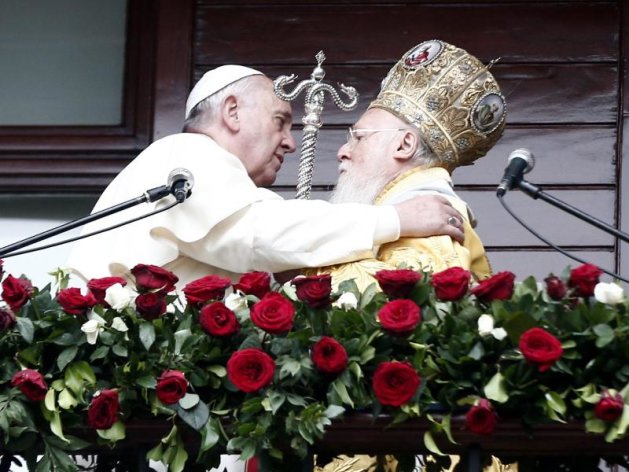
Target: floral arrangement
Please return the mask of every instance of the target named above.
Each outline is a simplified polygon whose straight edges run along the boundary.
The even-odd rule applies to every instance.
[[[221,452],[239,453],[244,460],[258,455],[280,461],[288,454],[303,458],[335,418],[356,410],[389,415],[393,424],[418,416],[434,422],[432,432],[450,435],[450,416],[464,414],[467,428],[478,435],[491,435],[502,418],[518,415],[526,428],[546,422],[583,421],[584,429],[612,441],[625,435],[629,421],[629,304],[620,285],[598,281],[602,271],[587,264],[537,283],[532,277],[516,284],[514,274],[504,271],[476,284],[467,270],[456,267],[431,275],[404,269],[377,272],[375,284],[361,294],[350,280],[333,293],[329,276],[298,277],[280,287],[264,272],[244,274],[237,284],[219,276],[206,276],[176,290],[177,276],[160,267],[141,264],[132,269],[133,283],[115,276],[89,280],[86,292],[69,286],[68,273],[58,270],[53,284],[39,290],[25,278],[3,273],[0,260],[1,297],[0,314],[0,450],[24,456],[31,471],[76,470],[71,456],[90,444],[76,431],[94,430],[99,443],[113,445],[125,439],[125,425],[147,418],[167,424],[170,431],[146,456],[167,463],[171,471],[182,471],[187,464],[217,465]],[[196,457],[181,437],[183,432],[199,435]],[[427,447],[438,455],[431,431],[424,436]],[[440,416],[430,414],[436,403],[443,410]]]

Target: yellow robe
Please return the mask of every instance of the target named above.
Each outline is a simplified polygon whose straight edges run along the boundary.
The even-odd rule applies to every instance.
[[[411,196],[418,194],[438,194],[446,197],[462,216],[466,241],[462,245],[448,236],[435,236],[423,238],[404,238],[385,244],[380,247],[376,258],[324,267],[316,270],[315,273],[331,273],[335,290],[342,281],[354,279],[362,292],[375,281],[374,274],[383,269],[393,269],[403,266],[421,271],[438,272],[457,265],[471,271],[477,279],[481,280],[491,276],[491,269],[482,244],[473,227],[475,223],[467,204],[451,190],[452,182],[448,172],[442,168],[414,168],[401,175],[386,185],[375,200],[375,204],[381,205],[404,200],[406,195]]]

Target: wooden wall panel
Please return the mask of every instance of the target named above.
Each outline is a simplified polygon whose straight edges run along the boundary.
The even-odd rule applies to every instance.
[[[509,124],[533,123],[545,124],[558,123],[616,123],[618,108],[617,94],[618,88],[618,70],[614,66],[598,64],[570,65],[535,65],[495,65],[492,70],[496,77],[506,98]],[[326,79],[331,83],[341,82],[355,87],[360,95],[359,105],[353,112],[344,112],[335,107],[330,100],[326,102],[323,118],[328,125],[354,123],[378,93],[381,81],[385,76],[392,64],[384,66],[328,66],[324,64]],[[271,77],[282,75],[297,74],[300,81],[308,79],[315,64],[314,51],[311,55],[313,64],[306,66],[262,66],[258,68]],[[303,97],[300,106],[294,106],[295,123],[300,124],[303,114]],[[199,78],[208,68],[198,67],[194,77]],[[334,59],[329,52],[328,59]],[[293,90],[289,84],[286,90]],[[404,51],[400,48],[400,57]]]
[[[439,38],[457,45],[465,45],[484,61],[500,56],[504,62],[583,62],[616,61],[618,8],[615,2],[566,3],[532,2],[503,4],[469,2],[456,5],[434,3],[422,4],[411,2],[373,5],[367,4],[340,5],[321,2],[299,3],[288,8],[282,5],[237,5],[227,2],[205,2],[198,6],[195,47],[195,63],[200,64],[223,64],[237,59],[248,64],[310,64],[310,57],[304,53],[316,48],[322,48],[339,58],[334,61],[350,64],[390,63],[398,59],[405,50],[423,39]]]

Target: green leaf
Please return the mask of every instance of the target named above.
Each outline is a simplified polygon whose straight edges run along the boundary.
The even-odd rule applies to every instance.
[[[19,316],[21,317],[16,317],[16,323],[18,331],[25,341],[29,344],[33,344],[34,334],[34,326],[32,321],[28,318]]]
[[[157,383],[157,381],[155,377],[151,375],[145,375],[147,376],[138,377],[140,378],[136,379],[136,384],[140,386],[148,389],[152,389],[156,387]]]
[[[504,376],[498,371],[490,380],[484,388],[484,393],[487,399],[495,401],[499,403],[503,403],[508,402],[509,396],[506,390],[506,384]]]
[[[176,332],[175,333],[175,347],[174,351],[176,355],[181,353],[181,349],[184,343],[188,337],[192,334],[190,329],[183,329],[185,330],[180,330]]]
[[[219,440],[220,436],[220,425],[217,424],[217,420],[213,419],[209,419],[200,431],[201,435],[201,440],[199,452],[199,458],[202,453],[209,450],[217,444]]]
[[[434,440],[434,439],[430,431],[426,431],[423,436],[424,445],[425,445],[428,450],[434,454],[441,456],[444,456],[445,454],[441,452]]]
[[[546,405],[553,411],[559,413],[562,417],[566,412],[566,405],[563,398],[559,393],[551,391],[545,394]]]
[[[227,372],[225,367],[220,365],[211,365],[213,366],[209,366],[207,370],[211,372],[220,378],[224,378],[225,377]]]
[[[84,360],[70,364],[65,370],[64,379],[67,388],[69,388],[73,393],[81,398],[85,390],[85,385],[91,386],[96,383],[96,377],[91,367]]]
[[[125,426],[121,421],[118,421],[112,425],[109,429],[103,430],[96,430],[99,437],[100,437],[109,441],[114,442],[122,440],[126,437]]]
[[[139,334],[140,340],[145,349],[148,351],[155,341],[156,337],[154,324],[150,322],[141,322],[139,330]]]
[[[160,442],[152,449],[147,452],[146,457],[147,460],[160,461],[162,460],[163,453],[162,448],[161,442]]]
[[[58,402],[59,406],[63,409],[68,410],[78,405],[78,401],[77,400],[68,389],[63,389],[60,393],[58,398]]]
[[[182,440],[178,436],[178,440],[176,446],[176,450],[175,455],[173,459],[169,464],[170,465],[169,469],[173,472],[183,472],[184,470],[185,464],[188,458],[188,454],[186,450]]]
[[[52,420],[50,422],[50,428],[53,433],[58,437],[66,442],[70,442],[64,437],[61,421],[60,415],[58,411],[54,411],[52,416]]]
[[[338,417],[344,413],[346,409],[341,406],[337,405],[329,405],[324,412],[325,416],[328,418],[333,419]]]
[[[56,398],[55,390],[51,388],[47,392],[44,401],[43,405],[48,412],[52,412],[56,411],[56,405],[55,396]]]
[[[206,403],[199,401],[195,406],[189,409],[184,409],[178,404],[171,405],[170,407],[175,410],[180,418],[195,430],[200,431],[206,423],[208,421],[210,413]]]
[[[118,356],[121,357],[128,357],[128,350],[124,345],[117,343],[112,346],[112,352]]]
[[[191,393],[186,393],[178,402],[179,406],[184,409],[187,410],[193,407],[199,403],[200,399],[199,395]]]
[[[57,359],[57,365],[59,370],[63,371],[68,364],[75,358],[78,352],[78,346],[74,345],[75,346],[70,346],[64,349],[59,355]]]
[[[354,403],[350,397],[346,387],[344,383],[340,379],[336,379],[333,383],[334,390],[342,401],[347,404],[353,408],[354,407]]]
[[[271,392],[269,396],[270,404],[272,413],[276,415],[277,412],[284,403],[286,400],[286,396],[277,392]]]
[[[110,348],[107,346],[100,346],[96,349],[95,349],[93,353],[91,354],[90,359],[92,361],[99,359],[105,358],[108,354]]]

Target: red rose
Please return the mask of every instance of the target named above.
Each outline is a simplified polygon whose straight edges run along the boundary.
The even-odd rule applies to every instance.
[[[330,295],[332,290],[331,277],[328,273],[327,274],[312,276],[304,277],[299,277],[292,280],[291,283],[296,289],[296,294],[299,300],[303,301],[312,308],[324,308],[329,306],[331,302]]]
[[[90,291],[93,295],[99,305],[100,304],[109,307],[105,300],[106,290],[112,286],[117,283],[125,287],[127,283],[125,279],[121,277],[103,277],[105,278],[92,279],[88,281],[87,286]]]
[[[486,303],[495,300],[508,300],[513,296],[515,275],[511,272],[505,271],[496,274],[490,278],[480,282],[477,286],[472,289],[471,293],[475,295],[480,301]]]
[[[69,314],[76,315],[85,315],[88,310],[96,304],[96,300],[93,295],[89,292],[84,296],[81,292],[79,288],[67,288],[60,291],[57,296],[57,301],[64,311]]]
[[[165,370],[157,381],[156,390],[157,397],[163,404],[174,404],[184,397],[187,391],[188,383],[183,372],[175,370]]]
[[[226,289],[231,285],[231,281],[227,278],[212,275],[208,275],[187,284],[183,289],[187,302],[192,305],[200,305],[209,301],[219,299],[223,297]]]
[[[271,281],[270,274],[265,272],[251,272],[242,275],[237,284],[234,284],[234,289],[248,295],[253,295],[260,299],[267,293],[270,291],[270,283]]]
[[[603,273],[597,266],[590,264],[584,264],[571,270],[570,277],[568,283],[569,286],[574,288],[577,295],[584,297],[589,297],[593,295],[595,286],[599,283],[599,277]]]
[[[105,430],[111,428],[116,422],[119,409],[118,390],[110,389],[105,389],[95,394],[88,408],[88,423],[93,429]]]
[[[460,267],[452,267],[432,275],[431,283],[435,290],[436,298],[442,301],[455,301],[461,299],[467,292],[472,274],[468,271]]]
[[[497,421],[497,417],[493,408],[489,400],[483,398],[478,401],[478,403],[470,408],[466,415],[466,424],[468,429],[476,434],[489,435],[493,433],[495,429]]]
[[[619,393],[613,394],[607,390],[602,392],[599,402],[595,405],[594,412],[596,417],[607,422],[614,422],[622,415],[624,408],[624,401],[623,396]]]
[[[546,286],[546,290],[550,298],[554,300],[561,300],[566,296],[567,290],[566,286],[562,280],[558,277],[552,275],[544,279]]]
[[[11,385],[18,388],[30,401],[40,401],[45,398],[48,388],[43,376],[38,371],[31,369],[24,369],[14,374],[11,381]]]
[[[137,296],[135,300],[136,308],[138,312],[145,319],[151,321],[158,318],[166,312],[167,307],[164,295],[157,293],[147,292],[149,293],[143,293]]]
[[[199,317],[199,323],[206,332],[213,336],[222,337],[231,336],[237,333],[240,329],[240,325],[233,311],[228,308],[221,302],[215,302],[204,306],[201,310]]]
[[[260,349],[250,348],[235,351],[227,362],[227,374],[230,381],[240,390],[248,393],[255,392],[265,387],[270,384],[273,378],[275,370],[275,364],[273,359],[266,353]]]
[[[29,297],[32,292],[32,285],[30,281],[24,278],[16,278],[9,274],[2,283],[3,290],[2,293],[2,298],[10,307],[15,313],[27,302]]]
[[[324,336],[313,346],[311,356],[314,364],[318,370],[327,374],[339,374],[344,371],[347,366],[348,360],[348,356],[346,350],[338,341],[333,338]]]
[[[409,295],[422,276],[418,273],[409,269],[399,269],[397,270],[381,270],[376,273],[375,277],[384,293],[393,298],[404,298]]]
[[[269,292],[258,302],[253,305],[250,312],[250,320],[257,326],[267,332],[273,334],[282,334],[286,333],[292,329],[295,311],[293,304],[287,299],[277,292]]]
[[[138,264],[130,270],[135,279],[137,290],[154,291],[156,290],[163,293],[167,293],[173,290],[179,279],[175,274],[161,267],[153,265]]]
[[[519,343],[519,347],[524,357],[530,362],[537,365],[540,372],[546,371],[562,356],[563,352],[561,344],[557,338],[542,328],[535,327],[528,330],[521,335]]]
[[[421,320],[421,312],[419,306],[411,300],[405,299],[398,299],[389,302],[382,306],[378,313],[378,318],[383,329],[395,335],[404,336],[411,334]]]
[[[10,308],[6,307],[0,307],[0,332],[8,330],[12,328],[16,323],[16,319],[13,313]]]
[[[405,362],[394,362],[383,362],[377,367],[372,380],[372,387],[376,397],[382,405],[399,406],[403,405],[409,401],[415,394],[420,384],[421,380],[414,368],[409,364]]]

